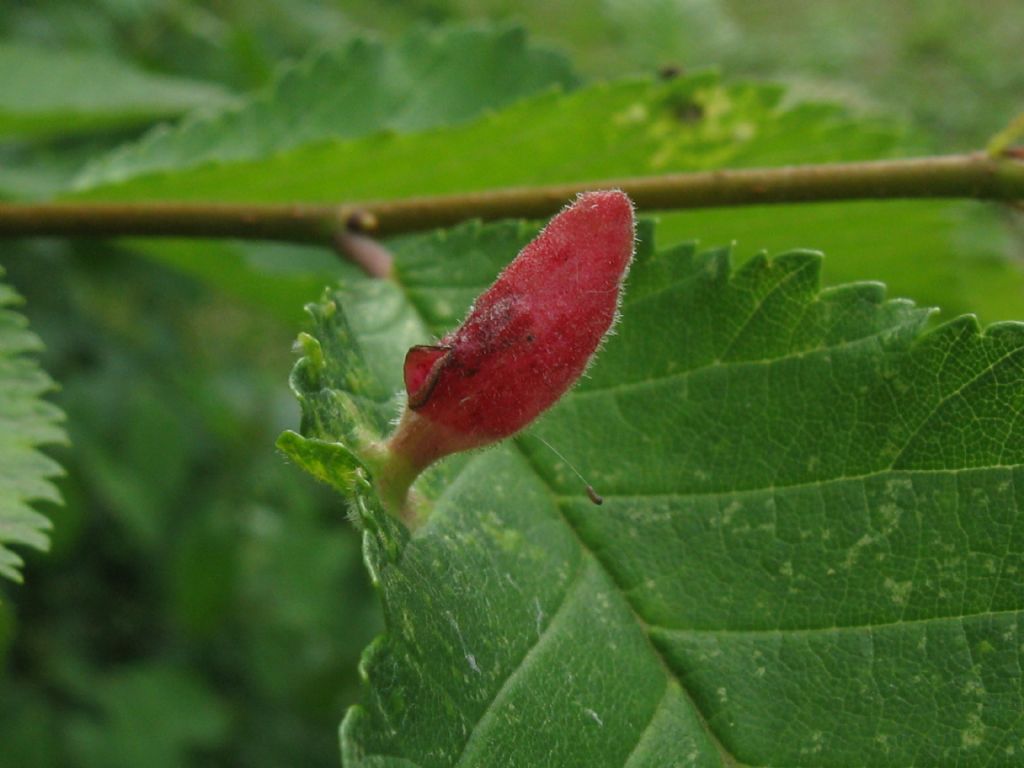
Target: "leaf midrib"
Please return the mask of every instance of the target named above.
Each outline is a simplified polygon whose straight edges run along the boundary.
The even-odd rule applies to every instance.
[[[571,601],[571,594],[586,568],[588,559],[621,594],[624,603],[639,627],[651,652],[663,669],[666,679],[666,686],[652,712],[651,720],[641,731],[635,744],[626,759],[625,766],[656,716],[672,682],[676,684],[689,701],[698,720],[710,740],[715,746],[724,765],[730,768],[771,768],[767,766],[754,766],[739,762],[719,740],[689,691],[651,640],[650,629],[662,629],[651,625],[640,615],[628,597],[625,589],[585,541],[563,512],[560,498],[526,453],[519,448],[518,444],[512,441],[523,458],[525,464],[536,477],[551,499],[561,521],[573,537],[581,553],[581,561],[574,572],[561,597],[560,602],[537,639],[509,672],[483,712],[473,725],[453,768],[459,768],[482,725],[486,722],[512,681],[525,667],[541,645],[565,607]],[[451,489],[450,485],[442,492],[442,496]]]
[[[695,698],[652,640],[650,631],[651,626],[634,605],[625,588],[586,541],[565,513],[554,489],[530,457],[513,441],[516,448],[551,498],[552,504],[557,511],[562,522],[572,535],[584,556],[590,558],[603,573],[610,583],[616,588],[634,620],[638,625],[651,652],[662,667],[666,675],[667,681],[675,681],[689,702],[700,724],[718,752],[723,765],[733,768],[758,768],[740,762],[725,746],[711,727],[703,711],[699,706]]]
[[[558,606],[551,614],[548,622],[523,656],[506,677],[484,711],[473,726],[471,732],[454,764],[454,768],[459,768],[468,754],[471,754],[470,749],[475,742],[476,735],[481,732],[483,724],[492,718],[498,704],[502,699],[516,677],[530,666],[531,661],[537,654],[547,638],[551,636],[551,630],[565,614],[565,607],[570,604],[573,592],[580,584],[587,564],[581,560],[563,592]]]
[[[887,629],[891,627],[963,622],[973,618],[1018,615],[1024,613],[1024,608],[1015,608],[995,611],[987,610],[948,616],[933,616],[916,619],[905,619],[871,624],[839,625],[824,627],[735,629],[672,627],[662,625],[650,624],[648,628],[664,634],[689,635],[753,636],[762,635],[793,635],[838,634],[846,632],[868,632]]]

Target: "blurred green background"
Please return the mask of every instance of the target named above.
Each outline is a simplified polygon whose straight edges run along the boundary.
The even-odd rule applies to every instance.
[[[336,496],[285,464],[272,447],[277,434],[299,420],[286,381],[299,314],[292,324],[134,254],[129,244],[41,241],[0,243],[0,263],[28,302],[24,312],[48,346],[42,363],[63,388],[53,398],[66,410],[72,447],[51,451],[68,470],[60,485],[68,504],[45,510],[56,523],[50,555],[27,554],[26,585],[0,584],[0,766],[337,766],[336,728],[347,705],[358,697],[358,654],[380,629],[378,611],[360,561],[358,537]],[[790,84],[792,96],[836,99],[859,112],[901,118],[938,151],[978,148],[1024,106],[1024,5],[1018,0],[817,0],[615,0],[332,2],[309,0],[0,0],[0,45],[32,46],[56,56],[96,54],[143,70],[209,84],[211,100],[231,100],[267,85],[282,63],[368,35],[393,42],[414,26],[493,21],[520,23],[539,41],[565,51],[584,80],[715,65],[728,77],[763,78]],[[17,189],[42,194],[67,180],[88,159],[150,129],[151,118],[69,136],[0,139],[0,177]],[[9,88],[19,73],[4,71]]]

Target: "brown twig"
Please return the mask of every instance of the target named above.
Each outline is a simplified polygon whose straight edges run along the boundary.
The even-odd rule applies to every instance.
[[[332,245],[350,255],[346,233],[386,236],[452,225],[468,219],[545,218],[560,210],[572,197],[585,190],[612,188],[625,190],[642,210],[665,210],[832,201],[922,198],[968,198],[1005,201],[1024,200],[1024,162],[1012,155],[996,157],[980,153],[878,161],[715,171],[599,180],[461,194],[330,205],[151,202],[123,203],[84,202],[26,203],[0,203],[0,237],[50,236],[69,237],[104,237],[127,236],[260,239]]]

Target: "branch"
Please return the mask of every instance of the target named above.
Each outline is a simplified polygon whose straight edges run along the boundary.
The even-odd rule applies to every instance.
[[[932,198],[967,198],[1010,201],[1024,200],[1024,163],[1014,157],[993,158],[983,153],[910,159],[715,171],[615,179],[449,196],[426,197],[370,203],[363,207],[378,220],[378,233],[386,235],[450,225],[469,218],[494,219],[511,217],[546,218],[559,211],[574,195],[587,190],[614,188],[627,192],[641,210],[671,210],[754,205],[881,199]]]
[[[488,220],[513,217],[548,218],[581,191],[615,187],[626,191],[643,211],[850,200],[926,198],[969,198],[1010,202],[1024,200],[1024,161],[1010,149],[1001,158],[979,153],[892,160],[687,173],[601,180],[463,194],[332,205],[139,202],[135,203],[69,202],[36,204],[0,203],[0,237],[47,236],[117,236],[235,238],[328,244],[347,252],[347,233],[369,233],[386,236],[451,225],[472,218]]]

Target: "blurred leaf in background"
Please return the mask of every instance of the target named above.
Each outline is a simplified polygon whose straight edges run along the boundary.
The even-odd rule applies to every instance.
[[[32,355],[41,349],[39,337],[28,329],[24,317],[13,308],[21,299],[2,279],[5,273],[0,267],[0,577],[20,583],[22,560],[12,549],[15,545],[31,547],[43,551],[49,550],[50,521],[31,506],[40,502],[60,503],[60,495],[52,480],[61,473],[60,466],[39,451],[40,446],[67,441],[61,424],[63,413],[41,397],[54,388],[54,382],[39,367]]]
[[[88,165],[74,184],[83,187],[155,171],[177,172],[192,167],[261,158],[298,146],[332,138],[353,137],[386,131],[407,133],[441,125],[456,124],[539,91],[571,89],[578,79],[564,56],[528,42],[521,28],[486,29],[459,28],[431,33],[415,32],[391,47],[362,38],[331,52],[318,54],[283,72],[270,88],[237,109],[224,109],[186,122],[175,130],[152,132],[142,139]]]
[[[89,131],[149,123],[181,115],[192,110],[223,106],[231,101],[223,90],[214,86],[169,77],[146,74],[127,65],[94,53],[60,52],[20,45],[0,44],[0,71],[8,73],[6,85],[0,93],[0,136],[67,136]]]
[[[0,710],[0,741],[34,729],[44,713],[58,762],[31,762],[26,753],[4,750],[0,765],[100,765],[110,753],[135,754],[133,745],[117,742],[137,729],[115,692],[129,690],[147,713],[159,704],[165,674],[135,674],[140,669],[174,669],[174,682],[214,714],[220,724],[201,731],[179,720],[194,716],[172,700],[147,724],[155,751],[147,762],[175,764],[185,746],[246,765],[276,765],[294,760],[326,765],[336,761],[335,726],[354,691],[359,650],[373,636],[377,619],[361,568],[357,541],[337,503],[300,478],[272,451],[273,432],[294,418],[278,373],[288,362],[289,333],[273,322],[226,304],[190,282],[111,249],[32,246],[7,260],[13,277],[34,297],[31,315],[50,342],[45,363],[65,385],[59,401],[68,411],[73,449],[58,456],[69,468],[67,509],[52,512],[56,524],[53,557],[32,560],[34,582],[5,597],[7,670]]]
[[[398,35],[405,24],[429,17],[451,21],[482,18],[520,22],[536,37],[565,47],[584,76],[606,78],[673,67],[689,69],[715,65],[732,77],[751,77],[787,82],[801,95],[841,101],[857,109],[899,115],[924,131],[933,146],[948,151],[977,148],[1024,106],[1024,71],[1018,56],[1024,45],[1024,9],[1017,0],[910,0],[896,4],[885,0],[771,0],[437,0],[391,4],[383,14],[376,2],[345,3],[352,18]]]
[[[351,22],[340,6],[311,0],[222,0],[214,5],[194,0],[97,0],[89,4],[74,0],[27,0],[6,4],[0,17],[0,36],[60,52],[67,50],[94,50],[155,72],[218,83],[234,90],[245,91],[267,84],[282,60],[299,57],[313,48],[340,44],[366,28]]]

